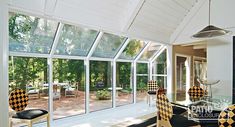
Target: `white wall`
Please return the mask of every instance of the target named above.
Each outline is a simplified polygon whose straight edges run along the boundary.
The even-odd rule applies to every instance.
[[[227,36],[219,39],[216,39],[208,40],[207,55],[208,68],[207,73],[208,80],[221,80],[219,83],[212,86],[212,91],[214,95],[219,95],[232,96],[232,70],[233,72],[232,65],[233,67],[232,60],[233,55],[232,49],[233,45],[232,41],[233,41],[231,36]]]

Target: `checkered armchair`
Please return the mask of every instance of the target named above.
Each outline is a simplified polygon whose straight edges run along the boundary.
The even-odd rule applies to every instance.
[[[188,91],[189,96],[191,101],[198,101],[205,95],[205,91],[199,86],[192,86]]]
[[[150,107],[151,102],[151,98],[152,96],[156,96],[156,93],[159,88],[159,86],[158,86],[156,81],[154,80],[150,80],[149,82],[148,80],[147,89],[148,89],[147,94],[148,95],[147,98],[147,102],[149,105]]]
[[[25,123],[27,123],[29,127],[32,127],[32,123],[36,122],[42,119],[47,118],[47,127],[49,127],[49,115],[47,111],[46,110],[38,109],[33,109],[25,110],[28,104],[29,98],[25,91],[21,89],[17,89],[13,91],[12,91],[9,96],[9,105],[13,111],[14,110],[16,113],[10,118],[9,123],[10,127],[12,127],[12,122],[15,121],[19,121]]]
[[[220,113],[218,121],[219,127],[235,127],[235,105],[232,105],[230,106]]]
[[[199,123],[191,120],[187,120],[189,119],[181,115],[175,114],[173,114],[173,109],[171,104],[166,96],[167,95],[161,94],[157,94],[157,102],[156,100],[157,106],[157,112],[158,110],[157,117],[157,127],[185,127],[196,126],[200,126]]]

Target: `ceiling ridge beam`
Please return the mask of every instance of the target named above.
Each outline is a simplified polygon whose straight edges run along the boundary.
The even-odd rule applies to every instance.
[[[128,14],[127,12],[127,16],[123,19],[125,19],[127,20],[124,20],[124,24],[121,31],[125,32],[128,31],[128,30],[132,25],[138,15],[144,4],[146,0],[131,0],[131,2],[135,5],[131,5],[133,6],[130,10]]]
[[[198,1],[192,8],[184,18],[177,28],[175,29],[170,38],[170,42],[171,44],[174,43],[184,30],[189,23],[190,23],[194,16],[198,13],[201,8],[206,2],[206,0],[200,0],[202,1]]]

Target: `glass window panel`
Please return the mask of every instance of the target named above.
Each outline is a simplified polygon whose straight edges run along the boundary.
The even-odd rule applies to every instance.
[[[94,52],[92,56],[94,57],[98,57],[113,58],[124,42],[125,38],[125,37],[115,35],[107,33],[104,33],[104,34],[101,39]]]
[[[55,54],[64,55],[84,56],[86,56],[88,53],[98,34],[98,31],[82,28],[76,26],[68,25],[64,25],[59,40],[58,45],[56,49]]]
[[[153,64],[154,64],[153,69],[153,74],[167,74],[167,65],[166,54],[166,50],[164,50],[156,59]]]
[[[103,61],[90,61],[90,100],[89,104],[91,113],[93,111],[95,111],[110,108],[112,107],[112,73],[111,62]]]
[[[119,106],[133,103],[133,86],[131,78],[132,77],[131,72],[131,63],[123,62],[117,62],[116,71],[116,86],[117,84],[116,91],[116,105]]]
[[[40,53],[45,54],[49,54],[49,53],[51,49],[54,38],[58,24],[58,22],[53,21],[35,17],[31,16],[28,16],[16,13],[10,13],[9,20],[9,49],[10,51],[19,52]]]
[[[29,109],[43,109],[48,111],[48,97],[49,99],[48,92],[48,87],[43,86],[44,82],[47,82],[48,78],[47,79],[48,75],[47,70],[48,70],[47,65],[47,59],[43,58],[18,57],[10,56],[9,59],[9,93],[16,89],[22,89],[26,91],[29,97],[28,106],[27,104],[26,110]],[[20,127],[25,125],[25,123],[21,124],[23,123],[18,121],[13,121],[13,126],[16,127]],[[9,107],[9,112],[11,112],[11,115],[13,110]],[[46,119],[42,120],[45,121],[45,120]]]
[[[156,52],[160,49],[161,45],[157,43],[151,43],[150,45],[144,52],[140,58],[140,60],[145,60],[145,61],[152,57],[154,54]]]
[[[140,52],[146,44],[145,42],[139,40],[133,39],[132,41],[131,39],[127,46],[122,53],[119,58],[122,59],[131,59],[131,60],[135,58]]]
[[[136,98],[137,96],[137,102],[140,102],[145,100],[146,98],[147,89],[148,75],[148,64],[144,63],[137,63],[137,93]]]
[[[53,111],[53,118],[56,119],[70,116],[74,115],[83,114],[85,113],[85,74],[84,61],[80,60],[59,59],[53,59]]]

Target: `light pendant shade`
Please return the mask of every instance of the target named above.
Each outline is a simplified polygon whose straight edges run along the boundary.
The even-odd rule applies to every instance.
[[[209,25],[197,33],[192,36],[194,38],[210,38],[214,37],[221,36],[228,34],[230,31],[219,28],[212,25]]]
[[[225,35],[229,33],[230,33],[230,31],[219,28],[214,26],[210,24],[210,14],[211,0],[209,0],[209,17],[208,15],[209,19],[209,25],[207,26],[203,29],[197,33],[193,35],[192,34],[192,38],[200,38],[198,39],[203,38],[211,38]]]

